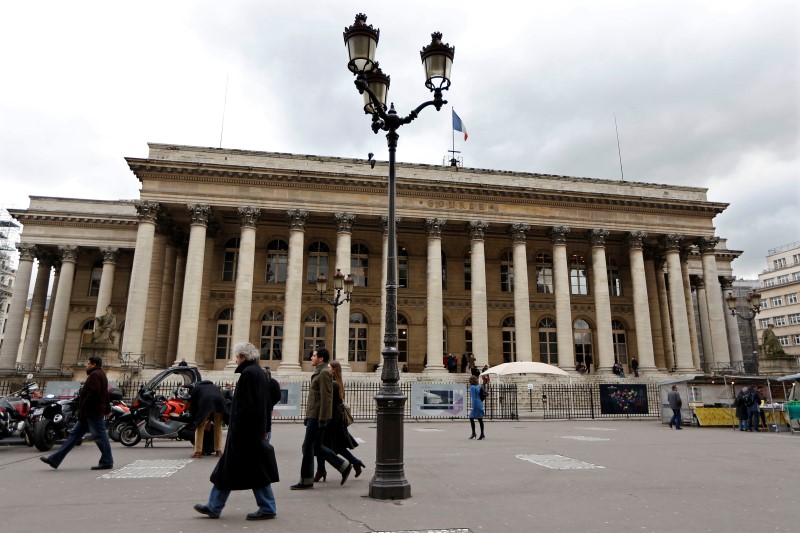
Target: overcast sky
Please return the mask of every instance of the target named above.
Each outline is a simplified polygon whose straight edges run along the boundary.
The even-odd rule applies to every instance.
[[[336,156],[388,158],[384,135],[374,135],[346,64],[342,33],[360,11],[381,31],[377,57],[392,81],[389,98],[403,115],[428,98],[419,52],[436,30],[456,49],[449,100],[469,130],[469,141],[455,140],[466,166],[617,180],[621,177],[614,121],[617,116],[625,180],[707,187],[709,200],[731,204],[715,221],[718,236],[728,238],[728,247],[745,252],[733,265],[739,277],[755,277],[765,266],[766,250],[800,239],[800,1],[481,1],[396,2],[336,1],[196,1],[72,2],[12,2],[4,3],[0,36],[0,207],[28,207],[28,195],[114,199],[138,197],[138,184],[123,157],[147,157],[147,142],[220,147],[230,148]],[[429,108],[411,125],[400,130],[398,161],[440,165],[452,146],[450,107],[439,113]]]

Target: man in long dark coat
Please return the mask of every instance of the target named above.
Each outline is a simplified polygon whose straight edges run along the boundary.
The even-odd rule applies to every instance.
[[[252,490],[259,506],[258,510],[247,515],[247,520],[275,519],[276,513],[275,499],[270,484],[279,481],[274,452],[267,442],[267,430],[272,407],[270,403],[267,376],[258,364],[259,352],[251,343],[239,343],[233,347],[238,366],[235,372],[241,374],[237,384],[231,409],[230,422],[224,451],[210,478],[213,484],[208,503],[204,505],[198,504],[193,507],[196,511],[211,518],[218,518],[232,490]]]

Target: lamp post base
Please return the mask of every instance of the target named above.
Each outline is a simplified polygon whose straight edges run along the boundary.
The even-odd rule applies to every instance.
[[[377,452],[375,473],[369,484],[369,497],[384,500],[392,500],[407,499],[411,497],[411,488],[404,474],[403,451],[404,439],[403,435],[404,427],[404,406],[407,398],[398,392],[398,394],[379,392],[375,397],[377,408]]]

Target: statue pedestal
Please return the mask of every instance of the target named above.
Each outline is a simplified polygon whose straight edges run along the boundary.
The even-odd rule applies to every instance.
[[[783,375],[797,373],[798,371],[798,359],[792,356],[787,355],[783,356],[761,357],[759,360],[759,374],[772,374]]]
[[[81,346],[81,361],[85,363],[90,356],[97,356],[102,358],[103,362],[103,368],[116,367],[120,365],[120,359],[119,357],[120,351],[119,347],[112,343],[90,343]]]

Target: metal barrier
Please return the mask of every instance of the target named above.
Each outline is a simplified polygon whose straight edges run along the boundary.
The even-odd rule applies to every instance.
[[[542,385],[543,394],[547,401],[543,403],[544,419],[592,419],[659,418],[661,414],[661,402],[657,385],[652,383],[642,384],[617,383],[567,384],[562,385],[546,384]],[[604,412],[603,404],[609,405],[601,397],[601,388],[604,384],[617,391],[634,390],[633,387],[646,387],[646,405],[643,405],[640,398],[637,404],[637,409],[633,409],[629,412]],[[605,411],[613,411],[612,408]]]

